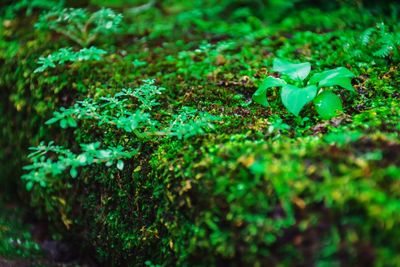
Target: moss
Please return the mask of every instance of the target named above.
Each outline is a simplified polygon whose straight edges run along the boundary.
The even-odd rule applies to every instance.
[[[102,62],[75,62],[52,69],[40,75],[33,73],[38,58],[70,44],[60,36],[34,31],[29,26],[37,18],[15,19],[1,32],[0,51],[1,124],[0,185],[2,190],[17,192],[29,200],[37,215],[49,222],[51,231],[62,234],[65,239],[73,240],[107,266],[142,265],[212,266],[219,265],[246,266],[324,266],[399,266],[398,216],[400,187],[398,180],[400,163],[396,154],[400,147],[399,139],[398,66],[399,59],[394,56],[382,59],[367,55],[361,59],[352,52],[358,47],[358,35],[377,20],[366,9],[364,14],[354,15],[355,7],[327,8],[330,12],[318,11],[314,8],[301,8],[277,23],[267,26],[256,13],[243,19],[240,12],[254,12],[252,8],[243,10],[228,2],[220,8],[208,3],[193,7],[173,1],[170,7],[156,8],[135,17],[136,21],[126,26],[125,32],[115,38],[114,43],[97,43],[109,52]],[[100,166],[84,168],[77,179],[72,179],[66,174],[56,178],[50,187],[35,187],[28,195],[17,181],[29,145],[44,140],[54,140],[73,149],[84,143],[99,141],[109,144],[132,145],[134,136],[110,130],[106,133],[91,123],[84,123],[74,130],[61,130],[43,125],[53,111],[87,97],[99,98],[116,92],[122,87],[134,87],[147,78],[153,78],[168,90],[161,96],[160,119],[166,118],[184,104],[222,117],[215,132],[183,141],[172,138],[147,140],[136,156],[126,162],[124,171]],[[269,67],[274,57],[313,62],[316,71],[344,65],[358,75],[352,82],[358,94],[341,93],[346,111],[341,116],[328,121],[321,121],[310,106],[298,118],[288,114],[279,101],[279,91],[270,91],[271,107],[267,109],[251,103],[251,97],[264,76],[271,73]],[[393,19],[387,16],[385,22],[394,26]],[[308,6],[308,1],[298,1],[302,5]]]
[[[278,142],[250,141],[244,136],[231,136],[231,141],[220,142],[215,136],[184,144],[176,141],[162,145],[148,157],[146,152],[133,159],[129,169],[121,173],[104,172],[104,168],[88,171],[78,186],[89,195],[79,194],[83,205],[76,218],[77,227],[90,230],[86,237],[91,246],[95,247],[100,258],[113,265],[122,265],[131,262],[142,264],[151,258],[152,263],[188,265],[194,264],[215,265],[223,262],[238,265],[255,264],[290,264],[296,262],[304,265],[339,261],[345,266],[373,260],[378,264],[386,262],[386,254],[395,257],[400,245],[396,240],[387,244],[387,238],[398,234],[395,225],[400,221],[396,211],[400,204],[397,178],[399,161],[393,156],[400,147],[399,141],[379,133],[365,134],[341,147],[324,143],[318,137],[300,138],[293,140],[283,139]]]
[[[22,218],[23,210],[20,210],[13,205],[7,205],[1,199],[0,206],[1,204],[0,223],[0,255],[1,257],[9,260],[22,259],[28,260],[43,257],[43,253],[41,249],[39,244],[33,238],[29,230],[28,225],[22,222]]]

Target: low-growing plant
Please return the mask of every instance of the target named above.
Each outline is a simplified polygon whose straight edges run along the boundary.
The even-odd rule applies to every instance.
[[[122,140],[120,144],[105,147],[100,149],[101,142],[95,142],[87,144],[80,144],[81,152],[75,153],[71,149],[54,145],[53,141],[46,145],[42,143],[36,147],[32,147],[33,152],[28,156],[33,162],[23,168],[29,172],[23,176],[28,190],[36,183],[44,187],[48,185],[52,178],[60,175],[65,171],[69,170],[70,175],[74,178],[78,175],[78,168],[94,164],[104,164],[108,166],[116,165],[118,169],[122,170],[124,166],[123,160],[130,158],[134,155],[145,141],[163,137],[175,137],[182,139],[202,134],[215,128],[213,122],[219,118],[204,112],[200,112],[193,108],[183,106],[180,112],[163,121],[154,119],[151,112],[160,104],[157,100],[157,96],[161,94],[165,89],[155,85],[153,80],[146,80],[143,85],[135,89],[124,89],[112,96],[101,97],[97,99],[89,98],[78,102],[70,108],[62,108],[58,111],[54,112],[54,116],[45,123],[49,125],[57,123],[63,128],[76,128],[80,122],[86,122],[101,129],[103,133],[115,133],[113,144]]]
[[[79,153],[75,153],[68,149],[61,146],[56,146],[52,141],[47,145],[42,142],[39,146],[29,148],[34,151],[27,156],[34,162],[32,164],[24,167],[24,169],[30,171],[21,178],[27,180],[26,186],[27,190],[31,190],[35,182],[44,187],[48,184],[48,179],[52,176],[56,176],[61,174],[68,169],[71,177],[75,178],[78,174],[78,168],[93,164],[99,164],[103,163],[109,167],[116,163],[116,167],[121,171],[124,167],[123,159],[130,158],[138,152],[134,149],[128,150],[124,149],[122,146],[112,147],[111,146],[104,149],[100,149],[101,144],[98,142],[80,145],[82,151]],[[51,154],[57,155],[53,157]]]
[[[291,113],[297,117],[305,105],[313,102],[317,112],[322,119],[329,119],[335,116],[343,110],[342,102],[339,96],[332,92],[332,87],[341,87],[353,93],[356,93],[351,83],[351,79],[355,75],[346,68],[340,67],[313,74],[306,84],[304,81],[311,71],[311,64],[308,62],[298,64],[279,59],[274,59],[272,70],[281,74],[286,78],[299,84],[304,87],[299,87],[288,83],[283,79],[277,78],[269,75],[262,83],[253,95],[253,100],[257,103],[265,107],[270,106],[267,97],[267,89],[281,86],[281,99],[283,104],[287,109]]]
[[[283,133],[287,133],[291,128],[289,125],[284,122],[283,122],[282,118],[278,117],[274,117],[270,118],[270,122],[271,121],[267,131],[268,131],[269,134],[274,134],[275,138],[279,138],[282,132]]]
[[[362,34],[360,38],[363,49],[368,49],[368,51],[372,51],[372,56],[384,58],[391,56],[399,56],[400,52],[400,32],[396,31],[390,31],[388,27],[382,22],[377,24],[375,25],[377,26],[366,29]],[[356,50],[355,53],[360,55],[364,53],[364,52],[360,50]]]
[[[103,55],[107,53],[105,50],[99,49],[93,46],[89,48],[84,48],[78,51],[73,51],[72,48],[62,48],[55,52],[45,57],[39,57],[38,62],[41,66],[34,70],[35,73],[42,72],[50,68],[54,68],[58,65],[62,65],[67,62],[93,61],[97,61],[101,60]]]
[[[120,26],[122,21],[122,15],[114,12],[113,10],[106,8],[101,9],[93,13],[89,13],[87,10],[80,8],[67,8],[65,9],[54,9],[41,15],[38,22],[35,25],[36,28],[42,30],[51,30],[63,35],[83,47],[86,47],[90,45],[102,35],[107,35],[115,33],[120,30]]]
[[[50,10],[56,8],[60,8],[64,6],[64,0],[19,0],[21,1],[17,1],[11,5],[7,6],[5,9],[5,17],[8,19],[13,19],[21,10],[25,10],[25,14],[26,16],[30,16],[32,15],[34,10]]]

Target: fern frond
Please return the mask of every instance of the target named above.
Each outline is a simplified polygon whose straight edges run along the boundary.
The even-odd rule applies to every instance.
[[[381,23],[377,23],[376,28],[378,30],[379,30],[381,35],[384,35],[388,33],[389,31],[386,25],[382,22]]]
[[[372,35],[375,30],[375,28],[368,28],[368,29],[364,31],[361,35],[361,42],[363,46],[367,46],[370,41],[370,39]]]
[[[379,57],[384,58],[388,56],[389,56],[389,55],[393,49],[393,46],[386,44],[384,44],[384,45],[380,47],[380,49],[374,52],[373,55]]]
[[[354,58],[355,57],[359,59],[363,57],[364,55],[364,53],[359,49],[357,49],[353,51]]]
[[[394,40],[393,40],[394,35],[390,33],[384,32],[386,33],[381,33],[378,40],[377,40],[379,44],[386,45],[392,45],[394,44]]]

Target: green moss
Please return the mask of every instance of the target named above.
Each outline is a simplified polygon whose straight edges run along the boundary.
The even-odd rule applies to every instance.
[[[108,52],[101,61],[69,63],[35,75],[38,58],[64,47],[78,48],[61,36],[31,30],[37,15],[8,20],[2,19],[0,42],[1,133],[0,140],[0,188],[12,197],[18,194],[29,200],[37,215],[48,220],[52,231],[82,244],[82,249],[94,251],[98,261],[107,266],[142,265],[215,266],[221,265],[244,266],[322,266],[355,265],[396,266],[400,264],[398,235],[400,185],[398,181],[400,163],[398,157],[400,123],[398,56],[394,54],[386,58],[375,58],[368,47],[360,47],[359,36],[381,18],[396,32],[396,20],[377,9],[371,10],[333,3],[322,10],[311,7],[309,1],[295,1],[276,8],[276,23],[263,13],[269,7],[244,6],[247,1],[225,1],[220,6],[211,1],[196,2],[193,6],[179,1],[171,1],[132,17],[126,14],[125,31],[108,42],[95,44]],[[145,78],[153,78],[167,90],[162,94],[157,118],[162,124],[183,105],[222,116],[214,132],[184,140],[152,138],[143,143],[138,154],[126,162],[123,171],[98,165],[81,169],[78,179],[72,179],[66,174],[55,178],[49,187],[36,186],[28,195],[18,181],[21,167],[26,161],[27,147],[43,140],[54,140],[74,151],[80,144],[99,141],[109,145],[122,144],[129,148],[136,142],[134,135],[118,132],[111,128],[106,131],[89,120],[72,131],[43,126],[53,111],[89,97],[98,99],[128,87],[135,87]],[[311,62],[315,72],[344,65],[358,76],[352,82],[358,94],[341,93],[345,114],[329,121],[320,121],[312,107],[306,107],[299,118],[288,114],[280,102],[278,90],[270,92],[271,108],[267,109],[250,102],[252,95],[265,76],[273,74],[269,67],[274,57]],[[19,257],[34,256],[38,251],[24,227],[1,233],[2,253]],[[8,241],[11,236],[23,236],[23,246],[14,253]],[[0,227],[11,224],[7,218]]]
[[[6,205],[2,200],[0,204],[1,205],[0,222],[0,256],[5,258],[9,260],[18,259],[33,259],[42,257],[43,253],[41,249],[39,244],[34,240],[31,234],[27,225],[22,222],[22,217],[23,211],[11,205]]]

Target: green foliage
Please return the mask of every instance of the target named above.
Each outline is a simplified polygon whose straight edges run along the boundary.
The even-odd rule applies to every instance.
[[[82,153],[74,153],[70,149],[54,145],[53,141],[46,145],[42,143],[37,147],[30,148],[33,152],[28,157],[32,160],[32,164],[23,168],[29,172],[22,177],[26,182],[26,186],[29,191],[36,182],[44,187],[53,179],[61,175],[64,171],[68,170],[74,179],[78,174],[78,168],[94,164],[104,163],[107,167],[116,164],[118,169],[122,170],[124,166],[123,159],[128,159],[135,155],[142,144],[141,142],[160,136],[178,137],[180,139],[202,134],[214,128],[213,123],[218,118],[204,112],[198,112],[195,108],[183,107],[179,114],[173,115],[168,125],[160,127],[160,123],[151,117],[147,111],[152,111],[159,104],[156,98],[166,89],[155,86],[153,80],[146,80],[143,85],[135,89],[124,89],[112,96],[101,97],[97,99],[88,98],[82,101],[78,101],[72,108],[62,108],[54,113],[54,117],[45,123],[50,125],[58,122],[62,129],[78,127],[78,122],[84,123],[86,121],[96,125],[105,132],[122,130],[130,134],[130,138],[134,138],[130,143],[135,147],[109,146],[100,150],[100,142],[80,145]]]
[[[30,16],[32,15],[34,10],[50,10],[56,8],[62,8],[64,5],[65,0],[19,0],[21,1],[17,1],[13,4],[7,7],[5,11],[5,17],[9,19],[11,19],[15,17],[18,13],[20,11],[25,9],[25,14],[26,16]]]
[[[43,187],[48,186],[49,182],[51,185],[51,178],[58,177],[68,169],[72,178],[76,178],[78,174],[78,168],[87,166],[93,164],[104,164],[108,167],[116,164],[117,169],[122,170],[124,166],[123,159],[129,159],[138,152],[135,150],[125,150],[122,146],[114,147],[108,147],[104,149],[100,149],[100,144],[99,142],[88,144],[80,144],[81,148],[81,153],[74,153],[70,150],[56,145],[52,141],[47,145],[42,142],[39,146],[30,148],[34,151],[28,157],[32,160],[32,164],[24,167],[25,170],[30,171],[21,178],[26,181],[26,186],[27,190],[31,190],[35,183]],[[55,158],[52,157],[56,154]]]
[[[267,108],[269,105],[266,95],[269,88],[276,87],[282,87],[281,92],[281,99],[284,106],[294,115],[298,116],[303,107],[314,100],[314,104],[319,115],[324,119],[329,119],[337,115],[338,112],[342,111],[342,104],[340,98],[327,89],[321,90],[324,87],[328,87],[339,86],[355,93],[355,91],[351,84],[351,79],[355,75],[343,66],[335,69],[324,71],[313,75],[308,82],[306,87],[301,88],[288,84],[283,80],[269,75],[262,83],[258,89],[253,95],[253,100]],[[311,68],[310,62],[297,64],[275,58],[272,70],[280,73],[295,81],[301,82],[310,74]]]
[[[179,138],[188,137],[199,133],[203,133],[208,129],[213,129],[212,121],[216,120],[217,118],[205,112],[199,112],[193,108],[183,107],[181,111],[178,115],[173,115],[169,126],[159,129],[159,122],[151,118],[151,114],[145,111],[154,111],[154,107],[159,105],[156,98],[166,89],[155,86],[153,80],[146,80],[143,85],[136,89],[124,89],[112,96],[102,97],[97,100],[89,98],[82,101],[78,101],[73,107],[67,109],[62,107],[59,112],[54,112],[54,117],[46,122],[46,124],[52,124],[59,121],[61,128],[76,127],[78,121],[89,120],[97,123],[98,127],[108,126],[115,127],[129,133],[134,133],[136,137],[146,139],[152,136],[178,136]],[[131,102],[133,99],[137,99],[138,103]]]
[[[41,15],[38,22],[34,26],[40,30],[51,30],[63,35],[83,47],[87,47],[98,39],[99,37],[113,34],[119,31],[122,20],[122,15],[114,12],[113,10],[104,8],[90,14],[87,10],[79,8],[68,8],[64,9],[55,9]]]
[[[178,114],[174,114],[170,123],[165,132],[170,136],[175,136],[179,139],[185,138],[189,138],[197,135],[201,135],[205,133],[210,130],[214,129],[214,126],[211,122],[218,120],[218,117],[209,114],[205,112],[199,112],[195,109],[190,107],[183,107]]]
[[[234,262],[240,260],[243,265],[258,262],[268,262],[274,260],[286,265],[292,263],[308,265],[314,262],[337,259],[337,255],[345,245],[345,251],[363,249],[357,240],[366,238],[380,249],[384,249],[388,245],[368,231],[369,226],[376,220],[398,221],[400,219],[395,212],[383,204],[375,194],[382,195],[386,204],[398,207],[400,203],[389,192],[384,196],[379,193],[385,185],[385,174],[379,174],[384,167],[375,168],[367,177],[376,177],[378,184],[366,182],[371,178],[364,177],[362,170],[380,164],[372,159],[365,159],[355,155],[360,137],[347,139],[347,147],[341,149],[321,143],[318,137],[303,137],[296,140],[281,139],[271,143],[245,141],[243,136],[231,136],[230,141],[221,146],[217,142],[198,151],[194,148],[188,148],[185,152],[171,144],[158,151],[158,155],[152,159],[152,166],[158,170],[153,178],[169,169],[174,171],[163,182],[167,185],[176,184],[176,188],[183,196],[175,196],[174,203],[161,205],[159,210],[164,216],[159,217],[172,235],[173,250],[182,263],[196,262],[197,257],[202,256],[204,265],[214,265],[217,261]],[[325,248],[328,244],[331,252],[316,250],[323,253],[310,260],[307,256],[312,248],[284,240],[294,240],[300,236],[306,243]],[[340,259],[347,264],[360,260],[355,252],[345,259]],[[337,225],[345,224],[341,237],[335,234]],[[363,142],[380,143],[372,136],[364,137]],[[387,228],[382,225],[380,229],[386,232],[397,232],[396,227]],[[309,231],[318,231],[318,238],[312,238]],[[326,216],[337,218],[332,222],[326,224]],[[194,218],[195,226],[185,220],[186,217]],[[176,213],[172,212],[173,208],[180,209]],[[354,163],[361,159],[360,166]],[[353,210],[348,210],[348,205],[352,205]],[[176,216],[168,220],[167,215]],[[381,217],[382,213],[386,213],[387,217]],[[390,183],[397,183],[392,178]],[[338,241],[331,243],[332,238]],[[381,211],[375,213],[374,209]]]
[[[72,48],[62,48],[55,52],[45,57],[40,57],[38,61],[39,67],[34,71],[35,73],[42,72],[50,68],[54,68],[58,65],[62,65],[67,62],[93,61],[97,61],[101,60],[103,55],[107,53],[105,50],[99,49],[93,46],[89,48],[84,48],[76,52],[73,51]]]
[[[257,103],[263,105],[264,107],[268,107],[269,105],[266,94],[267,90],[268,89],[274,87],[281,87],[285,85],[286,83],[285,81],[278,78],[276,78],[272,76],[268,76],[268,77],[264,79],[262,83],[258,89],[253,95],[253,100]]]
[[[47,18],[56,29],[32,30],[37,19],[43,20],[47,7],[37,5],[27,14],[29,1],[11,17],[0,18],[0,85],[1,91],[0,116],[0,188],[2,196],[23,196],[40,221],[48,222],[48,237],[64,238],[100,265],[113,266],[399,266],[399,225],[399,163],[396,153],[399,149],[400,109],[397,90],[400,82],[397,52],[393,51],[384,59],[374,55],[378,33],[373,30],[367,46],[363,46],[360,37],[365,29],[382,20],[390,34],[398,32],[396,2],[389,5],[362,0],[349,6],[349,1],[332,1],[317,5],[315,1],[249,1],[245,0],[163,1],[111,1],[107,4],[124,12],[124,27],[117,32],[99,33],[91,45],[107,50],[105,60],[90,59],[79,61],[77,54],[88,39],[81,28],[99,7],[103,7],[101,1],[66,2],[66,7],[82,6],[84,15],[74,9]],[[9,222],[3,222],[0,214],[0,247],[11,256],[27,252],[36,255],[37,246],[23,229],[10,232]],[[45,66],[46,57],[64,51],[59,60],[49,61],[46,71],[34,73],[35,69]],[[68,43],[71,37],[59,38],[62,30],[73,32],[81,40]],[[257,85],[265,88],[254,95],[254,101],[270,108],[266,109],[251,104],[251,95]],[[330,118],[343,110],[346,114],[323,122],[317,118]],[[5,0],[0,9],[12,6],[16,1]],[[27,167],[23,180],[19,179],[23,164]],[[275,58],[282,58],[271,69],[267,68]],[[63,19],[62,14],[72,14],[73,21]],[[29,161],[26,151],[36,145]],[[94,20],[86,34],[93,36]],[[222,118],[217,123],[212,113]],[[139,82],[150,77],[156,81]],[[43,65],[36,62],[43,55]],[[288,112],[302,115],[288,117]],[[355,90],[358,97],[350,97]]]
[[[298,80],[302,81],[303,80],[307,77],[311,70],[311,66],[310,62],[294,64],[296,63],[291,63],[287,61],[279,59],[275,59],[273,63],[273,67],[272,69],[273,71],[281,73],[288,76],[290,79],[294,80]]]
[[[3,257],[13,260],[14,259],[18,260],[25,259],[26,262],[31,262],[41,258],[44,256],[39,243],[35,240],[30,231],[29,226],[26,222],[23,221],[23,210],[15,206],[11,206],[3,202],[5,200],[0,200],[0,255],[2,258],[0,264],[7,266],[8,265],[7,261],[4,261]]]
[[[372,56],[383,58],[389,57],[398,58],[400,51],[400,31],[389,31],[388,27],[382,22],[377,24],[375,25],[377,26],[366,29],[361,35],[360,40],[364,50],[369,52],[365,52],[374,55]]]
[[[156,86],[153,80],[147,80],[143,85],[138,88],[134,90],[130,89],[123,89],[121,93],[117,93],[114,97],[121,97],[132,96],[138,100],[140,104],[139,108],[143,110],[147,110],[151,111],[153,108],[157,107],[160,103],[157,102],[157,98],[161,95],[164,90],[165,92],[165,88]]]
[[[14,57],[17,53],[20,47],[19,43],[18,42],[14,40],[10,40],[9,36],[10,36],[11,33],[7,30],[7,24],[5,23],[0,23],[0,58],[3,59],[10,59]]]
[[[343,111],[342,102],[340,98],[335,94],[330,91],[324,91],[317,96],[314,101],[315,107],[316,110],[320,117],[324,119],[329,119],[336,116],[337,114],[338,113]]]
[[[314,84],[300,89],[298,87],[291,85],[286,85],[282,87],[281,94],[281,99],[284,106],[292,113],[297,116],[298,116],[300,112],[303,107],[314,99],[317,93],[317,88]]]
[[[351,79],[355,76],[352,72],[347,69],[343,67],[339,67],[339,68],[334,69],[321,72],[322,73],[317,73],[312,76],[309,81],[310,84],[318,84],[319,89],[320,88],[322,87],[339,86],[350,91],[354,93],[355,91],[351,83]]]
[[[332,144],[336,144],[340,146],[343,146],[350,143],[354,142],[358,140],[363,136],[361,132],[357,131],[351,131],[349,132],[346,131],[342,132],[333,132],[327,135],[326,135],[324,139],[329,143]]]

